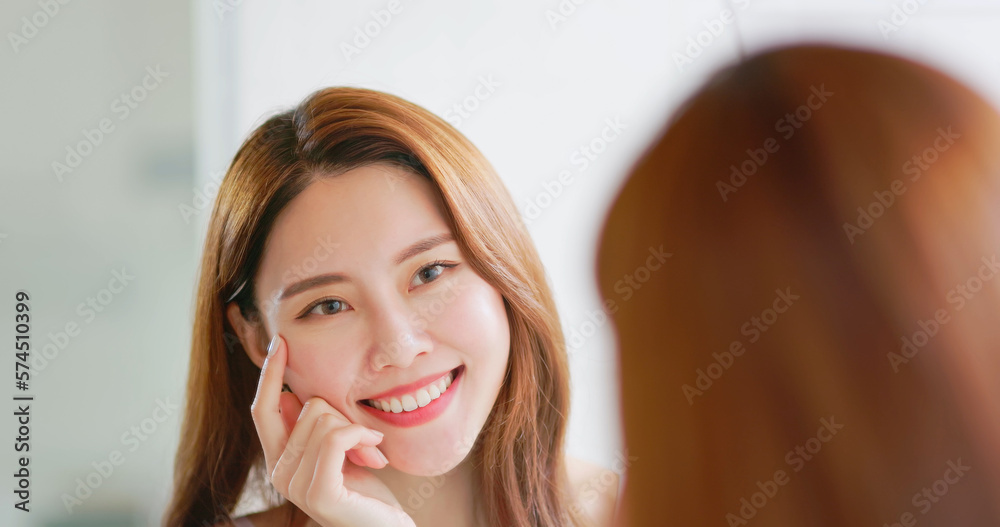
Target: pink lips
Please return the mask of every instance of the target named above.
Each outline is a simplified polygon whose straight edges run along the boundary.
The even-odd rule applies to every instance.
[[[451,369],[434,374],[432,374],[405,385],[398,386],[388,391],[367,397],[368,400],[388,399],[392,397],[398,397],[414,391],[427,385],[451,371]]]
[[[360,406],[371,415],[389,424],[403,428],[417,426],[432,420],[445,411],[459,388],[459,384],[464,378],[464,366],[457,368],[454,380],[446,391],[426,405],[409,412],[392,413],[381,410],[359,402]],[[383,393],[370,399],[385,399],[393,396],[402,395],[421,387],[422,387],[449,372],[444,372],[430,376],[413,383]]]

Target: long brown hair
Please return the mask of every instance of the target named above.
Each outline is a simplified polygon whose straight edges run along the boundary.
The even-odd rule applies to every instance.
[[[1000,258],[1000,114],[979,96],[943,74],[911,61],[878,53],[821,46],[798,46],[764,52],[719,73],[690,99],[632,171],[608,217],[601,241],[598,264],[602,294],[621,299],[613,316],[621,349],[622,408],[629,454],[637,458],[629,473],[623,504],[628,525],[920,525],[999,525],[1000,515]],[[649,258],[651,249],[670,254],[660,269]]]
[[[479,274],[503,295],[511,330],[511,354],[506,377],[492,411],[471,452],[480,483],[485,516],[496,526],[568,526],[575,516],[569,504],[562,449],[569,401],[565,346],[555,306],[538,254],[505,186],[481,153],[454,128],[424,109],[396,97],[368,89],[330,88],[315,92],[295,108],[269,118],[254,131],[239,149],[220,187],[207,232],[197,293],[186,405],[180,447],[176,457],[173,496],[164,521],[171,527],[199,524],[232,513],[254,468],[261,471],[264,457],[249,413],[260,371],[246,355],[224,315],[225,304],[233,294],[245,318],[252,320],[259,315],[254,299],[253,281],[268,233],[281,210],[311,182],[364,165],[389,162],[429,179],[443,200],[449,224],[462,251]]]

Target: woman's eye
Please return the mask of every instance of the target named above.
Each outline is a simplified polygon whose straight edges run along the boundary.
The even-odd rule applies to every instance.
[[[445,269],[450,268],[455,266],[455,264],[447,264],[436,262],[420,269],[414,277],[414,281],[410,284],[413,286],[421,285],[435,280],[443,273]]]
[[[305,315],[330,315],[338,313],[345,310],[348,304],[340,300],[332,299],[324,300],[314,305]]]
[[[336,299],[325,299],[314,304],[303,313],[299,318],[303,318],[312,315],[327,316],[336,314],[351,308],[346,302]],[[458,265],[439,262],[435,262],[420,269],[415,275],[410,285],[414,287],[434,281],[443,273],[445,269],[452,268]]]

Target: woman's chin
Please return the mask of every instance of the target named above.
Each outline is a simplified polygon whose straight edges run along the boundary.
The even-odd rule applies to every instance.
[[[397,443],[387,445],[383,450],[389,461],[389,466],[404,473],[416,476],[437,476],[448,473],[466,459],[475,440],[469,440],[456,436],[433,439],[431,438],[409,441],[405,444]]]

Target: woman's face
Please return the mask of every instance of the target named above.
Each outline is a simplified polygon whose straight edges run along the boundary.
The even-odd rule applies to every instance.
[[[460,250],[444,218],[443,207],[430,182],[394,165],[376,164],[313,182],[280,213],[268,238],[255,284],[268,335],[280,334],[287,342],[288,358],[285,381],[302,402],[318,395],[351,421],[385,433],[380,447],[394,468],[415,475],[439,475],[453,468],[466,456],[489,415],[504,378],[509,355],[510,333],[502,296],[473,269]]]

